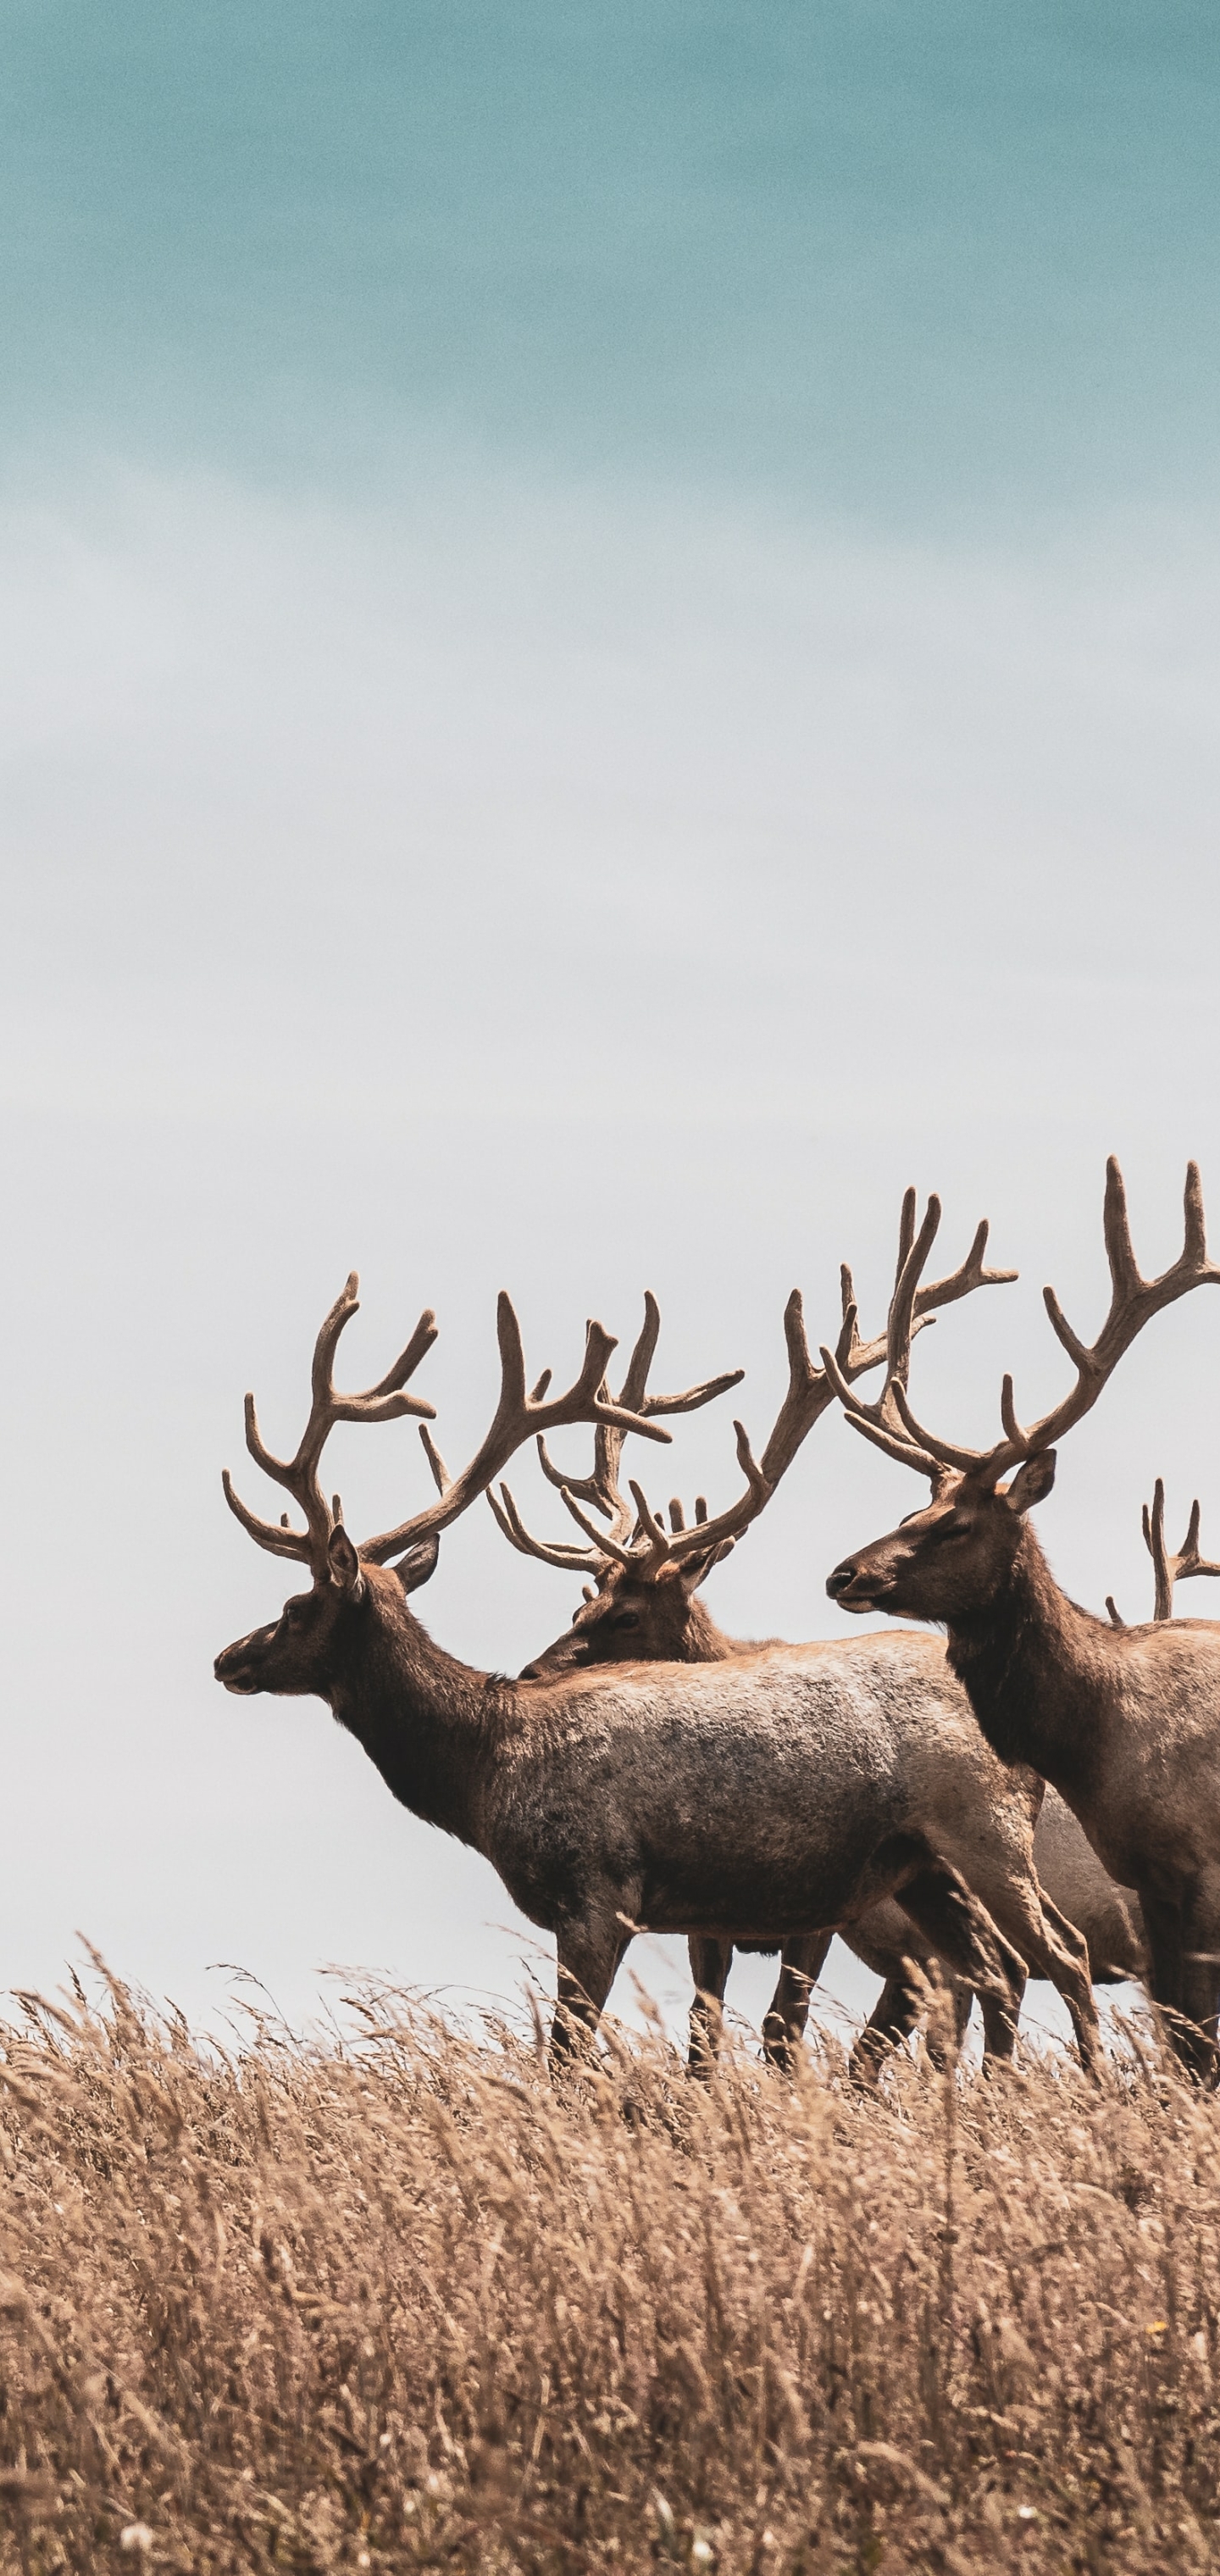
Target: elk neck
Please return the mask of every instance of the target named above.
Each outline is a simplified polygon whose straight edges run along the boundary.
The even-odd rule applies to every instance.
[[[690,1602],[684,1633],[682,1660],[699,1663],[731,1660],[754,1650],[754,1642],[731,1637],[719,1627],[704,1603],[696,1595]]]
[[[511,1687],[501,1678],[466,1666],[439,1647],[408,1607],[395,1577],[375,1567],[367,1570],[368,1589],[358,1635],[328,1696],[335,1718],[360,1742],[395,1797],[416,1815],[477,1849],[484,1849],[483,1817],[487,1790],[508,1728]]]
[[[1055,1580],[1031,1526],[1023,1521],[1018,1548],[1000,1587],[977,1612],[954,1616],[948,1626],[948,1664],[967,1691],[982,1732],[1003,1762],[1028,1765],[1050,1781],[1071,1804],[1088,1789],[1101,1755],[1114,1695],[1114,1666],[1117,1634],[1069,1599]]]

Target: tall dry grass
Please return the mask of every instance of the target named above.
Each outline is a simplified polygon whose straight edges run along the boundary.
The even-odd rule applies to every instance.
[[[1216,2105],[1138,2055],[1094,2093],[1069,2062],[1029,2060],[993,2081],[902,2063],[875,2100],[853,2094],[831,2043],[788,2085],[739,2055],[706,2090],[688,2082],[663,2040],[613,2041],[601,2071],[556,2099],[530,2047],[504,2029],[475,2040],[421,2021],[395,1997],[365,2002],[362,2038],[304,2045],[264,2026],[228,2056],[113,1987],[104,2008],[31,2003],[6,2038],[0,2104],[0,2493],[2,2569],[555,2570],[685,2565],[734,2571],[1188,2569],[1218,2562],[1220,2196]]]

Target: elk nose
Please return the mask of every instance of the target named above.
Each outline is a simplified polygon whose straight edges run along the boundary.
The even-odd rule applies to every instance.
[[[835,1568],[827,1579],[826,1588],[827,1593],[832,1600],[838,1598],[848,1589],[856,1577],[858,1569],[852,1560],[844,1560]]]
[[[539,1678],[539,1670],[535,1664],[529,1664],[521,1669],[519,1678],[529,1680]]]

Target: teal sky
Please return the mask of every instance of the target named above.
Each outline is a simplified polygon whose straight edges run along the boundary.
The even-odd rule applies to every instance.
[[[1004,1369],[1037,1409],[1059,1386],[1039,1288],[1052,1278],[1083,1329],[1104,1303],[1099,1214],[1105,1152],[1122,1154],[1150,1267],[1173,1258],[1184,1160],[1199,1156],[1220,1235],[1220,330],[1220,14],[1213,3],[1040,0],[568,0],[327,0],[0,0],[0,1205],[0,1551],[8,1576],[0,1656],[11,1830],[0,1900],[0,1981],[53,1985],[81,1926],[127,1971],[202,2007],[210,1960],[241,1960],[302,2011],[328,1958],[461,1990],[510,1990],[530,1943],[486,1865],[404,1816],[318,1706],[228,1701],[211,1679],[215,1651],[278,1607],[281,1578],[224,1513],[218,1471],[240,1462],[242,1392],[255,1385],[269,1439],[292,1443],[316,1325],[353,1265],[364,1282],[351,1366],[375,1378],[427,1302],[442,1325],[428,1380],[450,1464],[477,1446],[492,1400],[494,1293],[513,1290],[533,1367],[573,1367],[586,1315],[632,1337],[645,1285],[660,1296],[671,1383],[744,1364],[743,1417],[761,1439],[784,1385],[780,1315],[795,1282],[820,1338],[848,1256],[879,1317],[903,1186],[940,1190],[954,1259],[983,1211],[1021,1286],[920,1341],[920,1396],[952,1437],[990,1437]],[[1220,1550],[1220,1382],[1211,1312],[1161,1318],[1063,1458],[1044,1536],[1075,1596],[1137,1615],[1150,1596],[1139,1507],[1163,1473],[1175,1525],[1200,1493],[1208,1552]],[[900,1472],[827,1419],[751,1539],[716,1573],[716,1616],[743,1636],[836,1632],[825,1570],[909,1504]],[[447,1536],[426,1613],[440,1640],[475,1662],[515,1671],[569,1620],[569,1578],[509,1555],[484,1511]],[[398,1519],[431,1488],[402,1426],[335,1443],[356,1533]],[[727,1500],[732,1432],[712,1411],[685,1425],[672,1488]],[[521,1461],[521,1507],[550,1527],[534,1462]]]
[[[405,443],[452,442],[572,476],[613,472],[782,491],[805,507],[919,527],[1148,498],[1214,497],[1218,377],[1216,164],[1220,21],[1211,5],[877,0],[531,5],[182,5],[9,0],[0,122],[5,430],[11,446],[43,453],[48,439],[351,489],[402,467]]]

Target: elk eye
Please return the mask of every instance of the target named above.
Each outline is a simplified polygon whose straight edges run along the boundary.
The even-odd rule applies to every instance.
[[[640,1623],[639,1616],[636,1612],[628,1610],[616,1614],[613,1624],[617,1629],[628,1630],[637,1629]]]

